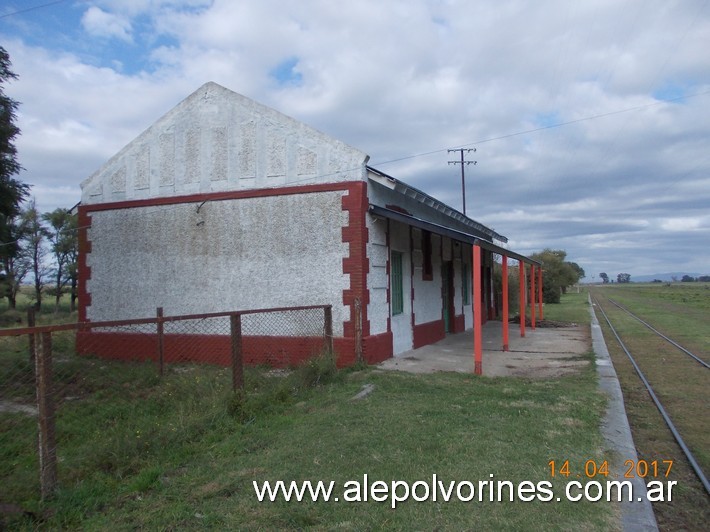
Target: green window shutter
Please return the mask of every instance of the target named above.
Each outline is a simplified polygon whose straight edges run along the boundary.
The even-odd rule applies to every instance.
[[[391,311],[392,315],[395,315],[403,313],[403,287],[402,264],[402,252],[392,251],[391,254],[390,275],[391,279]]]

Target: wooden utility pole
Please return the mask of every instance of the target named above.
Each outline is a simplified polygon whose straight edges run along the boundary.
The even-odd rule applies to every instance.
[[[476,148],[469,149],[461,148],[456,149],[448,149],[448,153],[455,152],[460,152],[460,160],[452,161],[448,161],[448,164],[461,164],[462,197],[463,209],[463,214],[466,215],[466,209],[465,186],[465,166],[471,164],[476,165],[478,161],[471,161],[465,160],[464,156],[464,152],[476,152]]]

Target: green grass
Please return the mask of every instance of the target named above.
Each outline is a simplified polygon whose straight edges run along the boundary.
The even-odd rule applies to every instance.
[[[27,311],[34,303],[34,289],[29,286],[23,286],[17,296],[16,305],[16,309],[11,309],[6,298],[0,298],[0,328],[8,327],[23,326],[27,326]],[[70,322],[77,321],[77,312],[70,313],[70,297],[67,293],[61,297],[58,311],[55,310],[55,297],[44,294],[42,300],[42,305],[41,310],[36,317],[36,324],[39,325]]]
[[[605,287],[598,293],[613,299],[640,316],[655,328],[667,335],[671,335],[674,340],[696,354],[710,353],[710,283],[693,283],[659,283],[620,285],[616,284],[611,287]]]
[[[665,334],[707,361],[710,349],[710,287],[707,283],[652,283],[594,287],[593,293],[627,346],[701,467],[707,472],[710,467],[710,412],[709,406],[710,373],[695,361],[650,331],[637,321],[607,301],[607,297],[621,304]],[[648,460],[675,460],[672,478],[679,483],[672,503],[653,504],[660,530],[687,530],[704,529],[710,517],[707,495],[675,441],[628,358],[621,349],[599,312],[598,316],[623,392],[626,409],[639,457]]]
[[[615,505],[602,503],[535,502],[404,502],[393,511],[388,503],[306,502],[257,502],[251,482],[286,480],[334,481],[341,496],[343,484],[350,480],[414,481],[431,479],[433,474],[443,481],[509,480],[513,482],[551,480],[547,462],[568,460],[577,473],[588,459],[605,459],[599,427],[604,401],[598,390],[593,363],[579,374],[552,380],[483,377],[450,373],[415,375],[371,369],[336,371],[326,357],[286,376],[275,376],[262,367],[247,370],[245,393],[234,396],[229,388],[229,370],[203,366],[173,367],[163,379],[157,378],[153,366],[66,357],[57,379],[63,391],[57,421],[59,488],[55,498],[40,503],[33,446],[35,422],[26,416],[0,414],[0,422],[13,424],[0,438],[0,479],[5,499],[34,513],[37,519],[17,518],[10,523],[14,528],[161,529],[219,528],[224,529],[485,529],[608,530],[615,522]],[[565,308],[581,312],[587,301],[576,294],[563,297]],[[374,392],[364,400],[351,401],[365,383],[374,385]],[[561,491],[560,478],[554,484]]]
[[[576,289],[571,289],[568,293],[563,295],[559,304],[545,304],[543,309],[544,313],[544,319],[547,320],[580,324],[590,324],[590,308],[588,300],[588,292],[585,287],[580,289],[578,294]]]

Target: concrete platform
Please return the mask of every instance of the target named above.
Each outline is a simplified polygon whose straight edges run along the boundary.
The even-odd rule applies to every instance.
[[[518,324],[509,324],[509,351],[502,351],[502,321],[490,321],[483,325],[483,375],[491,377],[504,376],[515,376],[537,378],[548,378],[568,374],[590,363],[581,357],[589,352],[592,346],[589,328],[584,326],[572,326],[548,328],[538,327],[534,330],[526,327],[526,336],[521,338]],[[427,373],[439,371],[448,371],[472,373],[474,369],[473,348],[473,330],[462,333],[449,335],[441,341],[415,350],[402,353],[379,364],[380,369],[405,371],[415,373]]]

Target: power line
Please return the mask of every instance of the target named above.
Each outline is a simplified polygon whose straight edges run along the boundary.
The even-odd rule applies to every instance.
[[[582,122],[606,117],[640,110],[667,103],[670,103],[691,98],[710,94],[710,90],[701,92],[668,99],[662,99],[651,103],[585,117],[531,129],[520,131],[499,136],[482,139],[460,145],[459,148],[465,148],[472,145],[495,141],[551,129]],[[445,148],[410,155],[385,161],[373,163],[373,166],[379,166],[445,152],[449,150]]]
[[[2,15],[0,15],[0,19],[6,18],[12,16],[28,12],[55,5],[69,1],[67,0],[55,0],[55,1],[35,6],[23,9]]]

